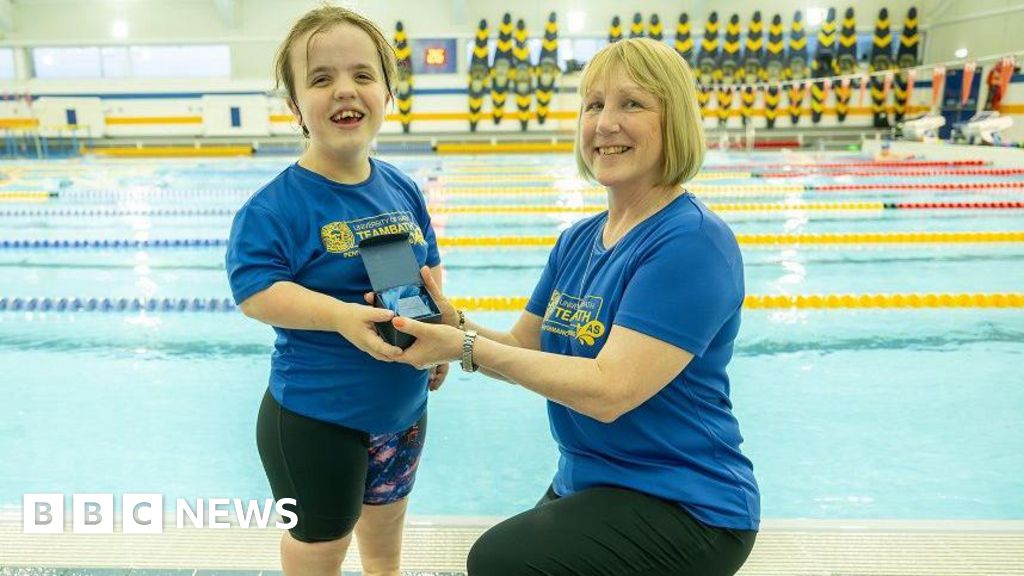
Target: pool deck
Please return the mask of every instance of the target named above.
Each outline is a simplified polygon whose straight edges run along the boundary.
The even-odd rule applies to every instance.
[[[1024,575],[1024,521],[987,521],[773,520],[764,520],[753,554],[740,572],[742,576],[946,576],[981,576]],[[166,527],[164,533],[152,535],[125,535],[118,525],[112,535],[72,534],[69,526],[64,534],[23,534],[20,515],[0,513],[0,576],[216,576],[253,576],[279,574],[278,542],[281,531],[274,529],[203,529]],[[420,576],[454,576],[464,574],[464,560],[471,544],[497,518],[412,518],[407,526],[402,566],[405,574]],[[359,574],[358,550],[353,546],[343,568],[345,576]]]

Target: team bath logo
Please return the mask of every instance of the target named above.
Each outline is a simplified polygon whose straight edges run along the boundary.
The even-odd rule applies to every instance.
[[[353,257],[358,254],[357,245],[363,240],[377,236],[403,233],[408,234],[410,245],[426,245],[426,240],[421,230],[410,212],[406,211],[386,213],[350,221],[336,221],[323,225],[320,230],[321,239],[325,250],[329,253],[341,254],[345,258]]]
[[[353,249],[355,246],[355,237],[348,225],[344,222],[333,222],[326,225],[321,228],[321,239],[326,250],[331,253],[343,253]]]
[[[556,290],[552,294],[546,309],[542,329],[546,331],[576,339],[585,346],[592,346],[606,333],[606,326],[598,319],[604,299],[594,296],[588,296],[581,298],[569,295]]]

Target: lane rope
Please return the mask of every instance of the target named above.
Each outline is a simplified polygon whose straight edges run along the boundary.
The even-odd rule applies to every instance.
[[[1007,293],[895,293],[849,294],[771,295],[747,295],[743,303],[744,308],[755,310],[815,309],[1002,308],[1024,308],[1024,293],[1011,292]],[[0,312],[162,312],[231,312],[237,308],[231,298],[132,298],[0,297]],[[450,300],[458,308],[476,312],[519,311],[524,309],[529,298],[522,296],[484,296],[480,297],[454,297]]]
[[[736,234],[739,245],[833,245],[950,243],[1011,243],[1024,242],[1024,231],[974,231],[970,232],[881,232],[778,234]],[[186,238],[182,239],[102,239],[98,240],[66,239],[0,240],[0,249],[128,249],[151,248],[199,248],[222,247],[227,245],[227,238]],[[514,236],[455,236],[438,238],[438,245],[442,247],[541,247],[554,245],[557,237],[553,235],[535,236],[518,235]]]

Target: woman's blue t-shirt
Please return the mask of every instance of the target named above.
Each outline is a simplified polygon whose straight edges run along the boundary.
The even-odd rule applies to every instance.
[[[541,345],[545,352],[591,358],[597,357],[614,323],[689,351],[695,357],[667,386],[641,405],[608,425],[553,402],[548,403],[551,430],[561,452],[553,487],[558,494],[567,495],[593,486],[622,486],[678,503],[700,520],[712,526],[748,530],[758,529],[760,512],[759,494],[751,463],[739,450],[742,439],[729,396],[730,384],[726,371],[740,323],[740,311],[744,296],[743,263],[736,239],[726,224],[689,193],[684,193],[623,236],[614,246],[606,250],[601,239],[607,212],[575,224],[561,235],[526,309],[542,318]]]
[[[410,178],[389,164],[371,158],[371,176],[357,186],[337,183],[293,163],[243,205],[233,220],[225,262],[235,302],[239,304],[278,281],[290,281],[346,302],[364,304],[363,294],[372,289],[359,253],[358,242],[370,236],[407,232],[419,264],[433,267],[441,263],[423,194]],[[427,373],[404,364],[379,362],[334,332],[274,328],[276,336],[270,376],[270,392],[282,406],[299,414],[371,433],[395,432],[408,428],[421,417],[427,402]]]

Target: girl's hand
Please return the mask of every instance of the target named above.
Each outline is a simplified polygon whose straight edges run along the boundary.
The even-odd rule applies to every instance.
[[[392,320],[394,313],[390,310],[355,304],[345,304],[345,308],[340,317],[336,329],[341,335],[358,348],[379,361],[391,362],[403,352],[399,347],[389,344],[380,337],[376,330],[374,324],[378,322],[386,322]]]
[[[428,292],[441,313],[441,322],[449,326],[458,327],[458,315],[456,309],[446,297],[442,293],[428,267],[424,266],[420,268],[421,277]]]
[[[434,367],[434,368],[431,372],[428,383],[428,389],[431,391],[437,391],[443,383],[449,371],[449,364],[445,363],[441,363]]]
[[[441,324],[432,324],[424,323],[405,317],[395,317],[392,321],[392,325],[398,330],[416,337],[415,344],[401,352],[401,356],[393,359],[421,369],[425,369],[440,364],[461,360],[464,333],[456,328]]]

